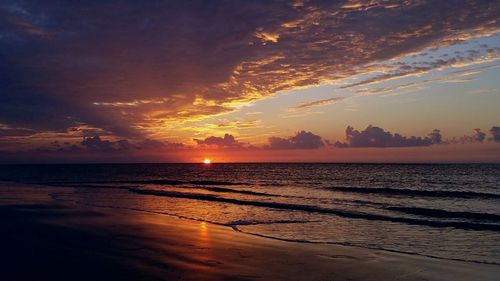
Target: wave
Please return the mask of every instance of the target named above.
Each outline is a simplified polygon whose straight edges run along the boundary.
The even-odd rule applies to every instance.
[[[163,184],[170,185],[183,185],[187,184],[198,185],[221,185],[225,186],[240,185],[253,185],[250,183],[234,182],[224,181],[202,180],[184,181],[176,180],[162,179],[160,180],[145,180],[133,181],[135,180],[129,181],[120,181],[120,183],[144,184],[155,184],[159,185]]]
[[[199,180],[187,181],[164,179],[158,179],[156,180],[130,180],[100,181],[72,181],[50,182],[37,182],[38,184],[55,185],[78,184],[144,184],[167,185],[184,185],[188,184],[197,185],[220,185],[224,186],[241,185],[245,185],[249,186],[254,184],[249,183],[239,182],[220,181],[204,180]]]
[[[317,221],[296,220],[277,220],[265,221],[245,220],[239,220],[235,221],[232,221],[224,225],[233,227],[234,228],[238,226],[258,225],[277,224],[300,224],[304,223],[319,222]]]
[[[280,241],[313,244],[328,244],[337,245],[386,251],[434,258],[440,259],[478,263],[479,264],[485,264],[500,265],[500,263],[482,260],[452,258],[438,255],[432,255],[409,251],[398,250],[385,247],[379,247],[369,244],[364,245],[362,244],[349,242],[329,241],[319,241],[300,239],[282,238],[284,237],[270,235],[248,231],[239,227],[258,224],[267,224],[265,221],[252,223],[254,221],[235,221],[228,223],[221,223],[214,221],[164,212],[149,211],[138,208],[102,205],[85,201],[73,201],[77,204],[94,207],[126,210],[156,214],[165,215],[181,219],[184,219],[201,222],[206,222],[211,224],[229,227],[236,231],[259,237],[262,237]],[[279,220],[275,221],[270,221],[269,224],[276,223],[300,223],[319,222],[317,221],[294,221]],[[51,194],[51,197],[58,201],[63,201],[62,199],[58,198],[56,194]]]
[[[500,215],[493,214],[487,213],[461,212],[455,211],[449,211],[437,209],[433,209],[414,207],[389,207],[385,209],[402,212],[415,215],[420,215],[439,218],[456,218],[469,219],[484,220],[488,220],[498,222],[500,222]]]
[[[131,188],[131,186],[123,185],[124,186],[116,185],[110,185],[92,184],[88,184],[84,183],[80,184],[81,183],[76,184],[72,183],[60,183],[54,184],[56,183],[52,184],[47,184],[45,185],[51,186],[62,187],[81,188],[96,188],[115,189],[124,189],[126,190]]]
[[[453,258],[436,255],[424,254],[416,252],[400,250],[393,249],[384,247],[380,247],[374,246],[370,244],[365,245],[357,243],[332,241],[315,241],[300,239],[295,239],[287,238],[254,232],[248,231],[244,229],[242,230],[238,228],[232,228],[236,231],[259,237],[261,237],[280,241],[300,243],[315,244],[323,244],[340,245],[344,246],[361,248],[366,249],[381,250],[389,252],[427,257],[431,258],[448,260],[455,261],[466,262],[470,262],[479,264],[500,265],[497,261],[490,262],[492,261],[479,260],[467,259]]]
[[[279,197],[280,195],[273,194],[267,193],[256,192],[247,190],[232,189],[228,188],[214,187],[194,187],[197,189],[203,189],[215,192],[226,193],[234,193],[241,194],[258,196],[262,196]]]
[[[439,197],[464,198],[496,199],[500,199],[500,194],[487,193],[467,191],[449,191],[427,190],[400,189],[392,188],[378,188],[356,187],[334,187],[327,189],[333,191],[349,193],[379,194],[400,195],[408,196]]]
[[[214,192],[223,193],[232,193],[248,195],[259,196],[279,197],[281,195],[267,193],[257,192],[248,190],[240,189],[233,189],[221,187],[211,186],[183,186],[179,188],[199,189],[206,190]],[[57,184],[51,184],[51,186],[68,187],[79,188],[77,187],[90,188],[96,188],[117,189],[124,189],[128,190],[132,187],[136,187],[138,186],[122,185],[97,184],[77,183],[59,183]],[[177,187],[179,186],[173,185]]]
[[[463,222],[435,221],[398,217],[392,217],[374,214],[370,214],[358,212],[354,212],[336,209],[331,209],[307,205],[273,202],[266,202],[245,200],[220,197],[216,195],[193,193],[186,193],[171,191],[152,190],[140,189],[129,189],[130,192],[145,195],[162,196],[176,198],[192,199],[197,200],[226,203],[249,206],[269,208],[284,210],[299,211],[315,213],[330,214],[348,218],[378,221],[384,221],[436,227],[450,227],[473,230],[481,230],[500,231],[500,225],[479,223]]]

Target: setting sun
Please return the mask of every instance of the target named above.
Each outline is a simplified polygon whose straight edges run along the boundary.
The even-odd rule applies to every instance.
[[[211,160],[207,158],[206,157],[203,161],[204,164],[211,164]]]

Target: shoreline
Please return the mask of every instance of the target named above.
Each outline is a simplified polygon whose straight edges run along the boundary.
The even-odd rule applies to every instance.
[[[138,209],[129,208],[111,207],[100,206],[88,204],[78,203],[80,205],[98,209],[120,210],[143,213],[147,214],[165,216],[177,219],[184,220],[196,223],[205,223],[227,228],[230,230],[240,233],[256,237],[284,242],[309,244],[316,245],[328,245],[346,247],[350,247],[374,251],[381,251],[390,253],[401,254],[439,260],[456,262],[460,262],[489,265],[500,266],[500,263],[496,263],[492,262],[471,260],[448,258],[423,254],[412,252],[407,252],[395,250],[381,248],[361,246],[352,244],[337,242],[324,242],[304,240],[298,240],[282,238],[271,236],[267,236],[263,234],[248,232],[239,229],[237,224],[233,225],[214,222],[177,215],[173,214],[149,211]]]
[[[44,257],[50,261],[58,262],[75,272],[81,272],[81,280],[90,276],[84,273],[88,268],[88,252],[97,253],[98,264],[91,259],[90,264],[101,268],[94,274],[103,274],[109,280],[289,280],[495,280],[500,274],[500,266],[491,264],[457,261],[404,253],[327,243],[307,243],[293,242],[234,230],[230,227],[157,213],[80,205],[70,202],[59,202],[50,197],[51,187],[40,187],[11,183],[0,183],[0,215],[8,226],[1,236],[2,255],[0,260],[7,270],[34,267],[37,274],[9,280],[28,280],[36,276],[46,276],[54,280],[74,279],[79,280],[79,276],[68,276],[69,272],[43,269],[30,263],[19,265],[8,257],[19,255],[23,257],[30,253],[35,257],[34,262]],[[64,258],[69,248],[72,253],[67,265]],[[3,276],[14,276],[15,271],[3,273]],[[129,274],[130,279],[124,278],[123,273]],[[77,264],[87,263],[82,269]]]

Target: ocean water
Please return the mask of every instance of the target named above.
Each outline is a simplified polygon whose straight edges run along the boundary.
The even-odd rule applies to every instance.
[[[330,243],[385,250],[449,259],[486,263],[500,264],[500,165],[488,164],[435,165],[385,164],[133,164],[105,164],[97,165],[0,165],[0,181],[11,181],[55,187],[57,191],[50,194],[55,199],[85,205],[160,213],[223,225],[245,233],[273,238],[308,243]]]

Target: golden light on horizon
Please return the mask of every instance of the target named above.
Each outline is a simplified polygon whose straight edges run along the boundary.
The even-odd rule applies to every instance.
[[[205,158],[203,161],[204,164],[211,164],[211,160],[209,158]]]

